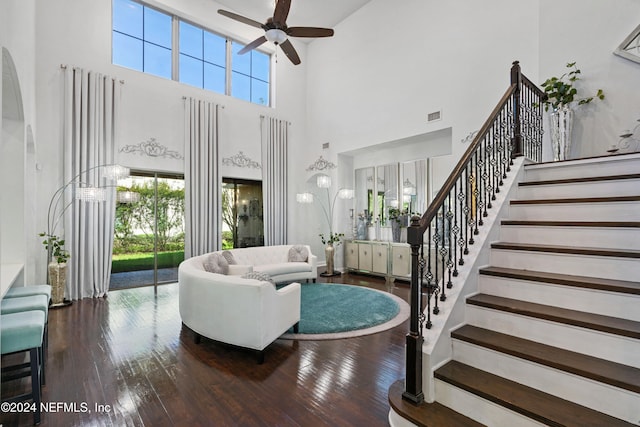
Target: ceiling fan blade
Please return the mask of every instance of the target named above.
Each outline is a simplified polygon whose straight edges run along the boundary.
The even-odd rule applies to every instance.
[[[263,29],[263,24],[259,22],[252,19],[248,18],[245,17],[232,12],[220,9],[219,8],[218,13],[222,15],[235,20],[246,24],[252,26]]]
[[[286,22],[289,13],[291,2],[290,0],[277,0],[274,12],[273,19],[274,22],[283,26]]]
[[[333,29],[313,27],[289,27],[286,32],[289,36],[298,37],[330,37],[334,35],[334,31]]]
[[[300,59],[295,49],[289,40],[285,40],[284,42],[279,45],[285,54],[291,61],[294,65],[297,65],[301,63]]]
[[[238,52],[239,56],[240,55],[244,54],[252,50],[266,42],[267,40],[265,36],[262,36],[248,44],[239,51]]]

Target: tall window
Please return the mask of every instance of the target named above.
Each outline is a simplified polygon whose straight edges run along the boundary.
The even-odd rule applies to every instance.
[[[179,30],[180,38],[179,81],[219,93],[225,94],[226,68],[226,39],[222,37],[180,20]]]
[[[233,43],[232,76],[232,96],[262,105],[269,105],[269,56],[263,53],[253,50],[243,55],[238,55],[237,52],[245,46],[238,43]]]
[[[133,0],[113,0],[112,59],[113,64],[171,79],[172,78],[180,82],[262,105],[270,106],[270,55],[256,50],[243,55],[236,54],[245,45],[186,21]],[[171,46],[178,46],[175,50]]]
[[[167,78],[171,78],[171,68],[172,54],[171,50],[172,36],[172,17],[156,10],[135,2],[127,0],[113,0],[113,43],[112,60],[115,64]]]

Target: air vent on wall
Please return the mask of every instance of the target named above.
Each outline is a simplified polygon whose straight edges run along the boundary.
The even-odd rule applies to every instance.
[[[428,122],[436,121],[441,119],[441,111],[437,111],[428,114],[427,119]]]

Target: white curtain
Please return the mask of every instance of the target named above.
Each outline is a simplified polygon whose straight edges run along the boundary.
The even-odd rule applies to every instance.
[[[287,212],[288,152],[289,123],[282,120],[262,116],[261,121],[263,193],[265,246],[287,244]]]
[[[102,187],[109,184],[104,179],[100,165],[115,164],[117,113],[119,106],[121,83],[108,76],[78,68],[66,67],[64,71],[63,144],[64,161],[63,159],[64,182],[77,181],[76,185]],[[115,210],[115,187],[111,186],[107,190],[107,202],[85,202],[74,200],[73,192],[65,192],[65,206],[69,206],[65,214],[65,243],[71,255],[68,266],[66,288],[67,297],[74,300],[89,297],[101,297],[107,294],[110,280]]]
[[[185,98],[185,259],[220,249],[221,245],[220,220],[221,207],[220,198],[220,186],[218,146],[218,116],[219,108],[217,104],[191,98]]]

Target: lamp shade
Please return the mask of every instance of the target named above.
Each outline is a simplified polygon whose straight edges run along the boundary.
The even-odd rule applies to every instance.
[[[309,193],[300,193],[296,194],[296,201],[299,203],[304,203],[308,204],[313,203],[314,199],[313,194]]]
[[[341,189],[338,194],[338,197],[342,199],[352,199],[354,196],[354,190],[350,189]]]
[[[270,29],[265,32],[265,38],[269,41],[277,45],[277,44],[281,44],[283,42],[287,39],[287,35],[283,30],[279,29]]]
[[[140,194],[136,192],[132,191],[118,191],[116,196],[118,204],[119,203],[134,203],[139,201],[140,199]]]
[[[327,188],[331,187],[331,177],[327,175],[319,175],[318,174],[316,183],[319,188]]]
[[[75,190],[75,199],[87,202],[92,201],[97,202],[101,202],[106,200],[106,192],[104,188],[94,187],[89,186],[85,187],[77,187]]]
[[[114,164],[112,165],[107,165],[103,166],[102,171],[104,177],[112,180],[116,180],[130,176],[130,169],[126,167],[122,166],[118,164]]]

